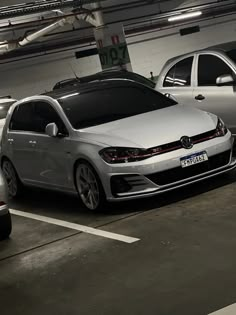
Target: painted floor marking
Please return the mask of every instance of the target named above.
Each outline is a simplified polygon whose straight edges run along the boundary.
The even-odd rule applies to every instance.
[[[11,214],[35,220],[67,228],[90,234],[99,236],[123,242],[130,244],[139,241],[140,239],[114,233],[82,225],[73,223],[44,216],[34,214],[26,212],[10,209]]]
[[[236,313],[236,304],[232,304],[234,305],[231,305],[218,311],[214,312],[208,315],[235,315]]]

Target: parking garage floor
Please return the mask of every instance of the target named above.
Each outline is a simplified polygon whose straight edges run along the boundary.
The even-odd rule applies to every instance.
[[[11,201],[10,206],[13,210],[13,231],[10,239],[0,243],[0,315],[40,315],[44,314],[57,315],[98,315],[206,315],[236,302],[236,253],[236,232],[236,172],[153,198],[110,205],[100,213],[91,213],[83,209],[75,196],[43,191],[27,190],[25,197],[17,201]],[[76,227],[91,227],[95,233],[81,233]],[[70,222],[75,224],[71,229]]]

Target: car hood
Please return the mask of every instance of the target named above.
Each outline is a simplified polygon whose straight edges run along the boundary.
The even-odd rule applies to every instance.
[[[216,116],[197,109],[193,109],[186,106],[178,105],[142,114],[119,120],[96,126],[87,128],[79,131],[82,134],[84,139],[101,143],[110,146],[126,146],[148,148],[176,141],[185,136],[193,136],[215,129],[217,124],[217,118]]]

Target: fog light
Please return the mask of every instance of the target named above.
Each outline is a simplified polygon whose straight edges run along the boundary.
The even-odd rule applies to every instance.
[[[119,176],[112,176],[111,179],[111,190],[113,195],[116,196],[118,194],[127,192],[131,190],[132,189],[131,185],[127,182],[123,176],[117,175]]]

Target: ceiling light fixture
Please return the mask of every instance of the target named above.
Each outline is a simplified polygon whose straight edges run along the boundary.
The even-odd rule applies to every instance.
[[[168,18],[168,21],[171,22],[187,19],[200,16],[201,14],[202,16],[202,12],[200,11],[196,11],[194,12],[184,13],[179,15]]]

